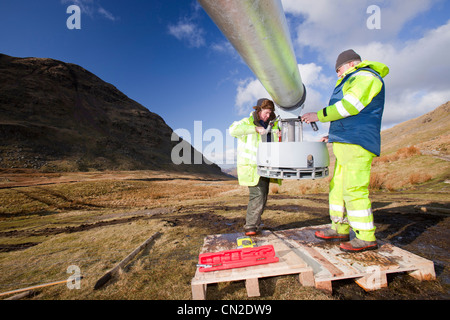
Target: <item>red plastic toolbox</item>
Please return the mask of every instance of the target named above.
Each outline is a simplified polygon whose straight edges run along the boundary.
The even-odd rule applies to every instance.
[[[199,255],[199,272],[205,272],[251,266],[272,263],[280,261],[275,255],[275,251],[272,245],[259,246],[261,247],[236,249],[210,253],[203,253]]]

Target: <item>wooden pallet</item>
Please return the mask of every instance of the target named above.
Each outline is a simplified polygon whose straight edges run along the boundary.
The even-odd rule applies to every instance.
[[[316,288],[332,293],[332,281],[343,279],[354,278],[356,283],[367,291],[376,290],[387,286],[387,280],[386,275],[389,273],[408,272],[409,275],[420,280],[432,280],[436,278],[433,262],[387,243],[379,241],[379,249],[373,251],[369,251],[358,253],[347,253],[340,250],[339,246],[339,242],[328,242],[315,238],[314,233],[316,230],[330,228],[330,225],[320,225],[322,226],[307,227],[303,228],[278,231],[276,234],[292,247],[297,248],[296,253],[313,268]]]
[[[328,242],[315,238],[314,234],[316,230],[330,228],[330,224],[317,226],[285,230],[275,232],[265,231],[252,239],[258,245],[272,244],[280,261],[276,263],[249,267],[209,272],[201,272],[197,269],[191,284],[193,299],[205,299],[206,295],[207,284],[241,280],[245,279],[248,297],[260,296],[258,282],[259,278],[292,274],[299,274],[299,280],[303,286],[313,286],[332,294],[332,281],[344,279],[354,279],[356,283],[367,291],[377,290],[387,286],[387,273],[407,272],[411,276],[420,280],[432,280],[436,278],[433,262],[387,243],[378,241],[380,249],[358,253],[347,253],[340,250],[338,242]],[[200,253],[207,252],[215,252],[237,248],[236,239],[244,234],[236,233],[228,234],[211,235],[206,237]]]
[[[307,265],[305,261],[297,254],[281,239],[269,231],[263,231],[260,235],[252,237],[257,246],[272,244],[279,259],[279,262],[255,266],[208,272],[201,272],[197,269],[194,277],[191,282],[192,296],[193,300],[204,300],[206,297],[207,285],[213,283],[245,280],[246,284],[247,293],[249,297],[260,296],[259,285],[258,279],[260,278],[292,274],[299,274],[299,279],[303,286],[314,286],[314,282],[313,269]],[[211,235],[206,237],[200,253],[209,252],[215,252],[234,249],[237,247],[236,238],[243,236],[243,233],[236,233],[232,234],[225,234]]]

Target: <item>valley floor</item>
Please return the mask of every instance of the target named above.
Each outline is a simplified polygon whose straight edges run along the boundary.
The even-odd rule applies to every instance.
[[[68,279],[77,269],[83,277],[78,288],[70,289],[64,284],[39,289],[27,299],[44,300],[74,299],[78,300],[147,299],[164,300],[191,299],[191,280],[195,272],[199,251],[206,235],[241,232],[245,217],[248,193],[247,188],[238,186],[237,180],[211,176],[148,171],[120,172],[58,173],[49,174],[27,171],[1,171],[0,177],[0,292]],[[350,279],[333,283],[334,294],[330,296],[314,288],[301,286],[296,276],[264,278],[260,282],[261,297],[251,299],[272,300],[353,300],[408,299],[445,300],[449,299],[450,271],[450,187],[446,181],[432,181],[395,191],[379,190],[371,193],[378,238],[434,262],[437,280],[421,282],[401,273],[388,277],[388,288],[366,293]],[[281,230],[329,223],[327,180],[307,182],[285,181],[281,187],[272,186],[263,220],[266,227],[275,230]],[[120,273],[99,290],[93,290],[94,283],[156,231],[161,235],[123,269]],[[238,281],[208,286],[207,300],[248,299],[244,282]]]

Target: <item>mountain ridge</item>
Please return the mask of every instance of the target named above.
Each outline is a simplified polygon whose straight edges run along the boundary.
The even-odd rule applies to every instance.
[[[160,116],[128,97],[113,85],[104,81],[79,65],[48,58],[19,58],[0,54],[0,133],[2,137],[0,144],[0,168],[30,168],[48,172],[67,171],[122,170],[142,170],[153,169],[186,172],[193,172],[222,175],[220,168],[214,164],[209,165],[204,161],[200,164],[185,164],[175,165],[171,159],[172,148],[179,143],[183,143],[184,149],[190,151],[192,160],[198,151],[185,141],[172,141],[173,131]]]

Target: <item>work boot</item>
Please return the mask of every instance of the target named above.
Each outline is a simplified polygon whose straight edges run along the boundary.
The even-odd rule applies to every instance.
[[[252,227],[248,228],[244,228],[245,235],[248,236],[253,236],[257,234],[257,228],[255,227]]]
[[[376,250],[378,247],[377,241],[366,241],[356,238],[354,238],[354,239],[348,242],[344,242],[340,244],[340,248],[342,251],[349,252],[361,252],[371,250]]]
[[[319,230],[315,232],[315,237],[323,240],[330,241],[348,241],[349,239],[349,234],[342,234],[338,233],[333,229],[322,229],[324,230]]]

